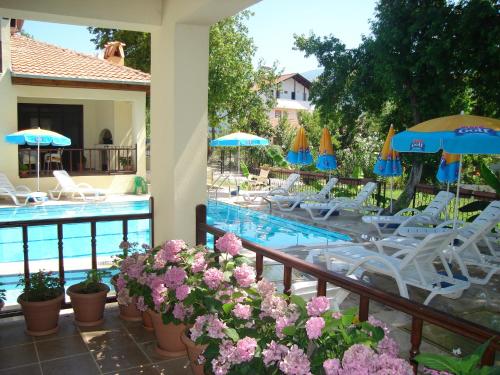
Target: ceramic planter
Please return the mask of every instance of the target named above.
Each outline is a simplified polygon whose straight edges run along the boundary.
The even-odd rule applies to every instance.
[[[176,325],[172,323],[164,324],[161,315],[151,310],[148,310],[153,322],[155,337],[156,335],[157,345],[155,349],[158,354],[164,357],[172,358],[176,357],[185,356],[187,353],[186,348],[181,339],[181,336],[187,327],[183,324]]]
[[[205,374],[204,370],[204,366],[198,362],[198,358],[202,355],[207,346],[208,345],[200,345],[193,342],[186,334],[185,330],[181,336],[182,341],[186,347],[188,355],[190,361],[190,365],[193,375],[203,375]]]
[[[57,297],[47,301],[36,302],[26,301],[22,300],[23,294],[19,296],[17,301],[21,305],[26,324],[26,333],[33,336],[39,336],[48,335],[57,332],[58,328],[58,322],[59,314],[64,297],[64,293],[62,293]]]
[[[5,304],[4,301],[0,300],[0,312],[2,310]]]
[[[95,293],[88,293],[88,294],[79,292],[82,288],[81,284],[72,285],[72,286],[68,288],[67,293],[70,298],[74,312],[75,320],[76,324],[80,326],[94,326],[102,324],[105,305],[106,303],[106,296],[110,289],[106,284],[100,283],[99,287],[100,291]]]
[[[136,306],[137,301],[137,297],[133,297],[131,303],[127,305],[118,304],[119,308],[119,314],[120,318],[126,321],[143,321],[142,313]],[[116,275],[111,279],[111,283],[115,290],[116,294],[118,294],[116,283],[116,279],[119,277]]]
[[[150,316],[148,311],[144,311],[143,313],[142,311],[142,318],[143,328],[147,330],[148,331],[154,331],[154,328],[151,316]]]

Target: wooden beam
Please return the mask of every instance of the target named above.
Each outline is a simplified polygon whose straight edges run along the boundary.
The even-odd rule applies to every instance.
[[[73,88],[96,89],[114,90],[131,91],[141,91],[149,94],[150,90],[150,85],[143,85],[120,83],[114,83],[85,81],[65,80],[38,78],[12,77],[11,79],[13,85],[22,85],[37,86],[56,87]]]

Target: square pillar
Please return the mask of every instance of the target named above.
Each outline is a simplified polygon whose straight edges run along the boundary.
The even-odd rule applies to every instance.
[[[208,51],[209,26],[178,23],[165,19],[162,27],[152,32],[151,132],[151,188],[155,201],[155,246],[169,239],[183,239],[191,244],[195,245],[195,205],[206,202],[206,185],[208,85]]]

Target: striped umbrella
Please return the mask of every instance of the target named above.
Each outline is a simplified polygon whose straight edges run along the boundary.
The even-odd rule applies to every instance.
[[[374,173],[381,176],[386,177],[390,177],[390,188],[391,192],[390,201],[390,210],[392,213],[392,209],[393,181],[393,177],[402,175],[402,168],[400,159],[398,153],[392,149],[391,142],[395,133],[392,123],[382,149],[378,157],[374,167]]]
[[[312,163],[313,159],[309,149],[309,145],[305,131],[303,127],[299,127],[291,149],[288,153],[286,159],[290,164],[304,165],[308,165]]]
[[[327,128],[324,128],[322,132],[322,136],[320,141],[320,145],[318,158],[316,166],[319,170],[325,170],[329,171],[333,170],[337,168],[337,162],[334,154],[333,147],[330,134]]]

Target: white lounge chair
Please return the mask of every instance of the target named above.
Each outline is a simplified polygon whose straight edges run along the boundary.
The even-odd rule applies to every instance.
[[[58,170],[53,172],[53,176],[57,179],[58,183],[55,189],[49,191],[49,195],[51,199],[58,200],[60,199],[62,195],[70,195],[72,199],[79,197],[83,200],[86,200],[90,197],[94,199],[105,199],[107,192],[101,189],[97,189],[93,187],[87,183],[79,183],[77,184],[65,170]]]
[[[377,185],[373,182],[368,182],[362,189],[355,198],[339,197],[323,203],[305,203],[301,204],[301,208],[305,209],[310,214],[311,218],[318,221],[328,219],[335,211],[348,210],[360,212],[365,211],[374,211],[379,212],[382,210],[378,207],[367,205],[366,202],[371,195],[375,190]],[[327,212],[323,215],[321,213],[325,211]]]
[[[385,235],[381,231],[390,229],[391,231],[390,236],[396,233],[398,228],[412,224],[425,225],[436,225],[440,223],[440,216],[454,197],[454,194],[450,192],[440,191],[423,211],[412,208],[407,208],[400,211],[393,215],[379,215],[363,216],[362,221],[368,224],[372,224],[381,236]],[[412,216],[405,215],[409,213],[413,213]]]
[[[326,257],[332,257],[351,265],[348,275],[359,269],[389,276],[396,281],[400,295],[405,298],[409,298],[408,286],[413,286],[430,292],[423,304],[427,305],[437,294],[457,299],[470,285],[470,281],[466,279],[466,269],[461,266],[462,276],[457,278],[452,272],[445,258],[444,252],[448,249],[450,243],[456,235],[455,231],[447,233],[439,233],[430,235],[423,240],[419,242],[417,246],[408,246],[404,244],[396,245],[379,241],[371,243],[377,246],[378,253],[358,244],[347,243],[329,246],[323,250]],[[385,251],[387,247],[400,250],[391,255],[387,255]],[[439,261],[444,269],[438,272],[434,264],[435,261]]]
[[[262,198],[266,198],[275,195],[284,195],[288,194],[293,186],[300,178],[299,174],[292,173],[283,183],[280,187],[274,188],[270,190],[266,190],[250,191],[246,192],[242,195],[245,201],[253,201],[258,197]]]
[[[323,202],[328,201],[328,196],[330,192],[337,183],[339,179],[332,177],[328,181],[322,188],[319,192],[313,193],[299,192],[295,194],[289,195],[275,195],[270,197],[269,199],[271,203],[275,203],[281,211],[292,211],[298,206],[302,203],[306,201]]]
[[[0,173],[0,196],[3,196],[11,198],[15,205],[20,205],[24,204],[25,205],[29,202],[30,198],[33,198],[33,193],[27,186],[23,185],[14,186],[5,174]]]

